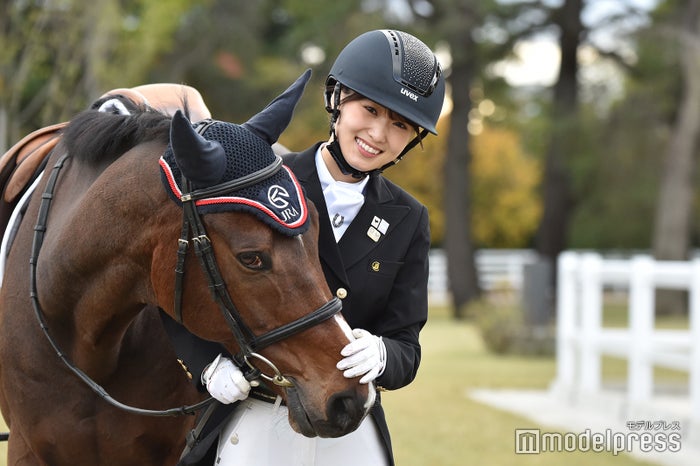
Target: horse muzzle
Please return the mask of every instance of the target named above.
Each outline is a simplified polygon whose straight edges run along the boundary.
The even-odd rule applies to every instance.
[[[357,429],[362,421],[368,413],[376,398],[376,394],[373,384],[363,385],[359,385],[357,389],[351,389],[331,395],[325,404],[325,413],[317,413],[312,409],[304,404],[304,397],[295,386],[286,389],[290,424],[295,431],[307,437],[316,437],[333,438],[342,436],[350,433]],[[366,388],[367,393],[363,394]]]

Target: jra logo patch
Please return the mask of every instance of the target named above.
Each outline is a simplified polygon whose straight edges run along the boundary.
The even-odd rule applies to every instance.
[[[272,185],[268,190],[267,196],[270,203],[275,207],[279,209],[283,209],[289,206],[289,202],[288,200],[290,197],[289,193],[284,187],[277,185]]]

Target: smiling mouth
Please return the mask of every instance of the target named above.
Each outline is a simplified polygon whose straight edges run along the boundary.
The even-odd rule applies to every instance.
[[[382,151],[371,146],[362,140],[358,138],[355,138],[355,141],[359,148],[361,149],[372,156],[376,156],[380,154]]]

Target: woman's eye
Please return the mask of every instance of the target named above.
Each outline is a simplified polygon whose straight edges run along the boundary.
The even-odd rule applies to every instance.
[[[365,106],[365,109],[369,112],[375,115],[377,114],[377,110],[374,107],[370,106]]]
[[[250,269],[257,270],[269,269],[269,259],[263,253],[255,251],[256,252],[244,252],[237,255],[238,259],[241,264],[246,267]]]

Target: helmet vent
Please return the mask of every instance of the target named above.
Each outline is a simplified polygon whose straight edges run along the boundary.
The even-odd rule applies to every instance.
[[[431,50],[418,39],[408,34],[398,31],[388,30],[384,31],[392,49],[394,79],[398,82],[425,97],[429,96],[434,90],[441,72],[439,64]]]

